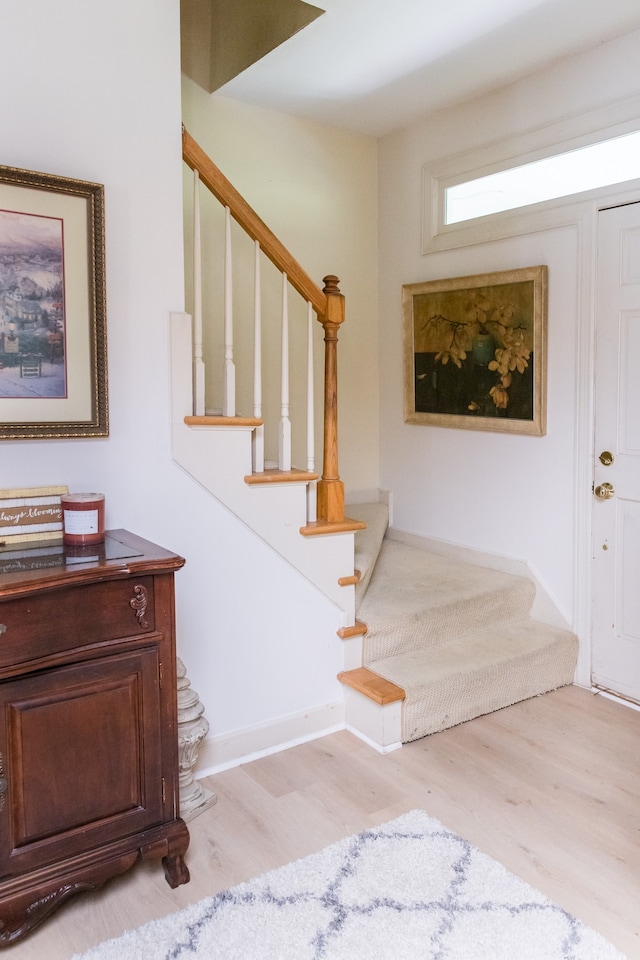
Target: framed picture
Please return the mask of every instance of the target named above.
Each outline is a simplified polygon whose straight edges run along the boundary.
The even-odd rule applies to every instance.
[[[107,362],[104,257],[104,186],[0,165],[0,440],[108,436]]]
[[[405,421],[411,423],[542,436],[546,431],[546,397],[547,266],[536,266],[515,270],[403,285],[404,349],[404,387]]]

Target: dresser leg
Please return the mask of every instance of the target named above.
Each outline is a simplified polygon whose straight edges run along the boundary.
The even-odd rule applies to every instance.
[[[165,857],[162,861],[164,869],[165,877],[171,888],[175,888],[182,884],[188,883],[190,879],[190,874],[183,855],[179,854],[178,855]]]
[[[173,888],[189,882],[190,876],[184,857],[189,844],[189,835],[187,827],[182,820],[177,820],[171,833],[167,838],[167,853],[162,859],[166,881]]]

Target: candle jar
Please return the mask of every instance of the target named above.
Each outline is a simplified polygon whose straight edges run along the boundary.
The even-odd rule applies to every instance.
[[[104,521],[104,512],[105,496],[100,493],[78,493],[61,495],[61,503],[63,514],[63,543],[72,546],[81,546],[87,544],[94,544],[103,542],[105,536]]]

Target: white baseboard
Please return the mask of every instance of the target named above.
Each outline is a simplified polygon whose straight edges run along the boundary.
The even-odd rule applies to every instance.
[[[200,745],[195,778],[200,779],[236,766],[345,729],[345,706],[343,700],[309,710],[220,735],[207,737]]]
[[[472,564],[478,565],[504,572],[522,576],[529,576],[526,562],[517,559],[480,551],[472,548],[434,538],[412,533],[390,526],[387,532],[387,538],[404,543],[415,548]]]
[[[534,569],[525,561],[490,553],[486,553],[475,549],[444,541],[407,532],[390,526],[387,532],[387,537],[413,547],[454,559],[531,579],[535,583],[536,591],[530,615],[535,619],[562,629],[571,629],[568,620],[548,589],[542,582]]]

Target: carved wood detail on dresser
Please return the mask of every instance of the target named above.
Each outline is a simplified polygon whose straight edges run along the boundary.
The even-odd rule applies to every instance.
[[[170,887],[189,882],[189,873],[184,858],[189,842],[188,829],[179,817],[174,575],[184,564],[183,558],[123,530],[108,531],[103,544],[76,548],[46,541],[0,550],[0,946],[8,946],[31,931],[69,897],[79,892],[95,889],[144,858],[160,858]]]

